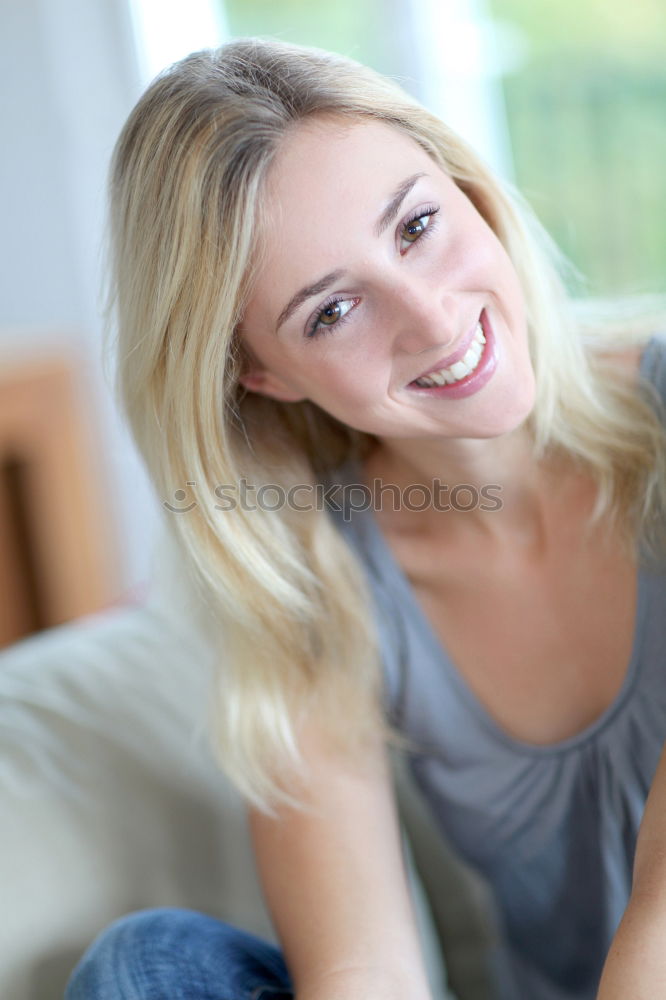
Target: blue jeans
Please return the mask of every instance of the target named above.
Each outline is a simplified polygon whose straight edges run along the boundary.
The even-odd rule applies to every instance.
[[[65,990],[65,1000],[291,1000],[294,988],[280,950],[258,937],[205,914],[182,908],[162,907],[133,912],[113,922],[93,941],[73,971]]]

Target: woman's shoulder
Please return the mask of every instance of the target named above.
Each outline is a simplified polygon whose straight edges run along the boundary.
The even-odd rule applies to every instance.
[[[629,379],[637,384],[641,378],[653,383],[666,396],[666,330],[653,333],[638,342],[611,348],[607,347],[598,351],[598,356],[616,365]]]
[[[629,376],[633,376],[638,379],[641,369],[641,365],[647,345],[643,344],[636,346],[636,344],[618,351],[608,352],[601,352],[601,356],[616,361],[619,367]]]

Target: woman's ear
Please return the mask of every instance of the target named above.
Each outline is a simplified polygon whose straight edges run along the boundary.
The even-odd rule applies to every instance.
[[[282,402],[297,402],[306,399],[304,395],[299,393],[291,387],[278,376],[260,367],[254,367],[239,377],[240,383],[248,390]]]

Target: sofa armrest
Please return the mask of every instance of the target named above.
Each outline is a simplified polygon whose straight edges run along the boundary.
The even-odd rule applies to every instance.
[[[0,653],[0,882],[4,891],[0,923],[0,996],[21,1000],[50,1000],[61,995],[72,968],[94,936],[113,919],[133,910],[162,905],[183,906],[209,913],[276,942],[275,935],[260,891],[241,798],[213,762],[206,735],[208,695],[214,667],[215,652],[190,627],[158,604],[119,608],[35,635]],[[435,1000],[448,1000],[437,938],[406,840],[405,850]]]

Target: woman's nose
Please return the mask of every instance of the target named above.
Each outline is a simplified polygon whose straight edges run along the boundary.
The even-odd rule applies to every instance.
[[[457,343],[464,332],[460,329],[461,319],[461,311],[455,295],[436,287],[428,287],[421,283],[395,288],[391,305],[395,349],[408,354],[418,354],[436,347],[440,347],[443,353]]]

